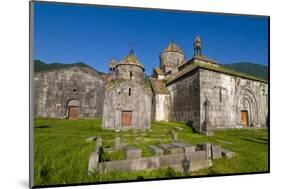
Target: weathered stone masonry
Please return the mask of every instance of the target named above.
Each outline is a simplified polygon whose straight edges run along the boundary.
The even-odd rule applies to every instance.
[[[71,67],[71,68],[35,73],[34,78],[34,101],[35,117],[44,117],[65,118],[69,117],[69,112],[74,118],[85,117],[101,117],[103,108],[104,88],[104,82],[99,75],[95,70],[89,68],[75,67]]]
[[[201,40],[198,36],[194,42],[194,56],[187,61],[182,49],[172,42],[159,54],[160,62],[159,67],[155,67],[150,78],[150,85],[144,82],[144,67],[138,60],[132,51],[118,63],[114,58],[109,65],[109,74],[102,78],[94,69],[83,67],[75,67],[35,73],[34,80],[34,99],[35,117],[50,117],[74,119],[92,117],[102,117],[102,128],[107,129],[139,129],[150,128],[151,120],[160,121],[176,121],[185,123],[192,126],[196,130],[205,134],[210,135],[217,129],[252,127],[266,127],[268,118],[268,83],[264,80],[243,74],[227,70],[215,61],[203,56]]]

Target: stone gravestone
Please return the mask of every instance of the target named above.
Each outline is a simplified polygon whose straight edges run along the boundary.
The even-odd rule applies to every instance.
[[[212,155],[211,150],[211,144],[210,143],[207,143],[203,144],[198,144],[197,147],[199,149],[205,151],[206,155],[206,159],[211,159]]]
[[[126,159],[137,159],[141,158],[141,149],[136,148],[134,147],[130,147],[128,146],[124,148],[126,157]]]
[[[212,150],[212,159],[218,159],[222,158],[222,156],[221,147],[218,145],[213,145],[211,146]]]
[[[175,131],[171,131],[172,139],[174,141],[178,140],[177,133]]]
[[[221,149],[222,155],[223,156],[225,156],[227,158],[231,158],[235,156],[236,155],[235,152],[230,151],[225,149]]]
[[[120,150],[121,146],[121,138],[120,137],[116,137],[115,140],[114,149],[116,150]]]
[[[102,138],[97,138],[96,143],[96,149],[101,146],[102,146]]]
[[[163,149],[158,147],[154,145],[149,145],[148,147],[153,151],[156,156],[159,156],[164,154],[164,150]]]

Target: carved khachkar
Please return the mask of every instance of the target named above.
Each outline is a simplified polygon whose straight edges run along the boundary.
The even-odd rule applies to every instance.
[[[194,44],[193,42],[194,48],[194,56],[198,55],[202,55],[202,45],[201,40],[199,36],[198,35],[195,39]]]

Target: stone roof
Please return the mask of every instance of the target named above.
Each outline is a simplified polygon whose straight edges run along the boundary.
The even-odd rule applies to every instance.
[[[210,59],[207,57],[206,56],[197,54],[197,55],[194,56],[193,59],[196,59],[205,61],[209,63],[218,64],[218,62],[214,60]]]
[[[165,52],[175,52],[184,53],[182,49],[179,47],[173,42],[172,42],[162,51]]]
[[[266,83],[268,83],[269,82],[265,80],[260,78],[243,73],[228,69],[224,67],[218,65],[216,66],[211,64],[201,63],[195,62],[197,63],[192,62],[194,63],[191,63],[176,74],[168,78],[167,77],[166,84],[169,84],[194,70],[198,68],[200,68],[217,72],[225,74],[239,77],[252,80],[261,82]]]
[[[164,73],[159,67],[155,67],[157,68],[154,68],[154,71],[159,75],[164,75]]]
[[[165,83],[161,80],[156,79],[154,78],[150,78],[150,82],[152,87],[153,92],[156,94],[169,94],[169,92],[167,88],[166,87]]]
[[[129,54],[129,55],[122,59],[118,65],[125,65],[123,64],[132,65],[136,65],[143,68],[144,70],[144,67],[139,61],[133,51],[131,50]]]

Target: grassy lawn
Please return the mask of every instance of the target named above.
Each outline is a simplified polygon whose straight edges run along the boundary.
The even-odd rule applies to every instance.
[[[208,137],[193,132],[191,128],[181,123],[167,122],[153,122],[151,130],[132,131],[134,130],[117,132],[113,131],[105,131],[101,129],[101,119],[62,120],[58,119],[36,119],[34,128],[35,142],[35,185],[68,184],[94,182],[143,179],[162,178],[182,176],[197,175],[227,174],[236,173],[259,172],[268,170],[268,133],[266,129],[251,130],[241,129],[234,129],[221,131],[217,131],[214,136]],[[95,142],[90,143],[86,142],[86,138],[93,136],[103,137],[103,147],[113,147],[115,136],[120,136],[123,143],[138,147],[142,149],[142,156],[153,156],[151,152],[146,146],[150,144],[168,143],[172,141],[170,134],[173,129],[176,132],[179,140],[186,143],[195,144],[209,142],[221,145],[224,148],[236,152],[236,157],[229,159],[214,160],[212,167],[184,175],[169,168],[164,168],[151,171],[141,171],[124,173],[116,171],[109,173],[94,173],[89,175],[87,171],[89,156],[95,149]],[[124,154],[121,150],[112,154],[105,154],[106,160],[113,160],[124,159]]]

